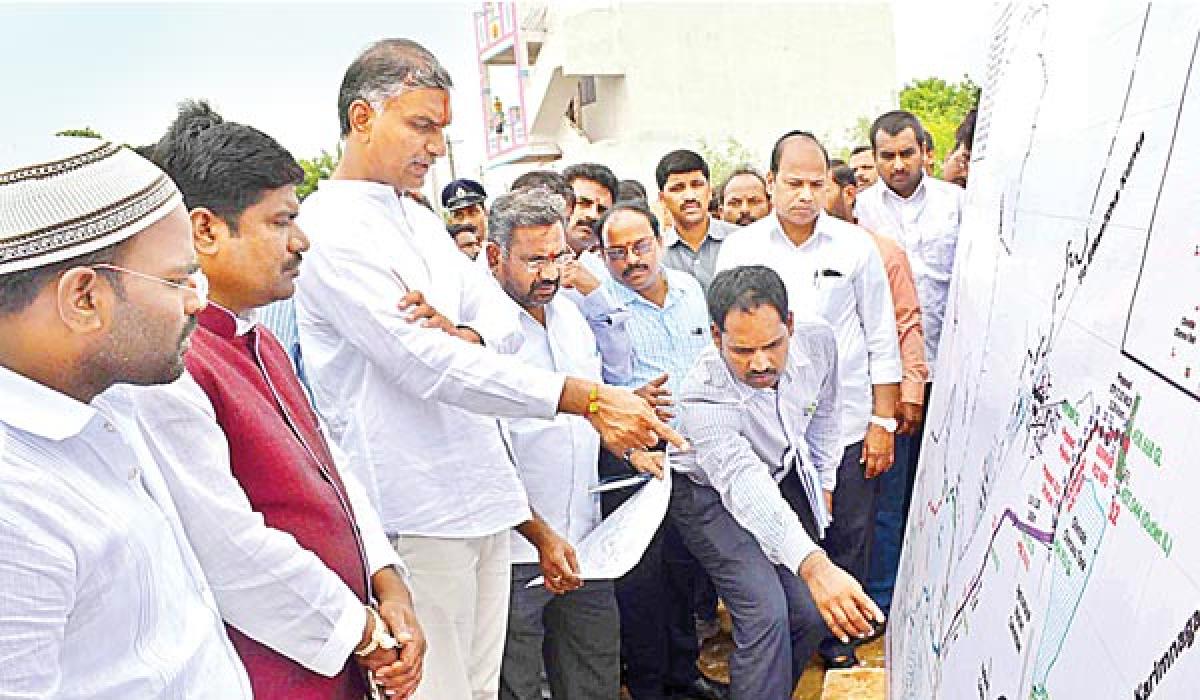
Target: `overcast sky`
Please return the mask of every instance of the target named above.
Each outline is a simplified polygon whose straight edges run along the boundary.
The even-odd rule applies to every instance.
[[[481,153],[475,48],[470,15],[481,3],[383,3],[366,5],[292,2],[274,4],[224,3],[120,4],[7,3],[0,0],[0,117],[4,135],[0,143],[0,165],[19,163],[31,140],[62,129],[91,127],[111,139],[139,145],[157,139],[173,116],[179,100],[205,97],[228,119],[251,124],[274,136],[297,157],[310,157],[335,146],[337,137],[335,97],[344,68],[363,47],[384,36],[407,36],[420,41],[440,57],[456,80],[450,137],[461,142],[456,152],[461,173],[476,170]],[[980,69],[988,41],[989,4],[940,0],[893,0],[899,84],[916,77],[936,76],[955,80],[968,73],[981,83]],[[681,12],[696,4],[679,2]]]

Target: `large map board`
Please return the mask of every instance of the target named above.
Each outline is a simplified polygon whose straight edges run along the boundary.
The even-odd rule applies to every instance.
[[[1200,697],[1200,650],[1192,648],[1200,623],[1200,281],[1200,3],[1103,2],[998,5],[947,318],[889,630],[890,698],[908,700],[1183,699]]]

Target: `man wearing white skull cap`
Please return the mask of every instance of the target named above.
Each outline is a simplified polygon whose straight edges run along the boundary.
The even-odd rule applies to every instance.
[[[0,698],[82,698],[110,700],[134,698],[243,699],[252,697],[245,673],[226,636],[220,616],[159,471],[133,422],[132,410],[118,399],[93,400],[113,384],[161,384],[178,378],[194,316],[205,304],[206,285],[192,249],[189,220],[175,185],[158,168],[126,148],[91,139],[58,139],[40,145],[42,156],[31,163],[0,165],[0,588]]]

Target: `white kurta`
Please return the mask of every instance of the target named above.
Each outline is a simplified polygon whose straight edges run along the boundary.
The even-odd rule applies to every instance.
[[[132,407],[118,398],[85,405],[0,366],[0,572],[0,698],[40,698],[104,700],[154,698],[227,700],[252,697],[248,678],[227,636],[213,597],[180,522],[165,483],[132,418]]]

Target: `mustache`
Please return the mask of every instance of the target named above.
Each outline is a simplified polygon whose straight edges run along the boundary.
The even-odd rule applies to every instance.
[[[738,225],[744,226],[754,222],[754,220],[751,214],[746,211],[738,216],[735,222]]]
[[[299,268],[301,264],[302,260],[302,254],[295,254],[293,259],[288,262],[283,269],[286,271],[291,271]]]
[[[644,271],[648,272],[650,268],[646,265],[639,264],[626,267],[622,274],[623,277],[627,277],[638,271]]]

